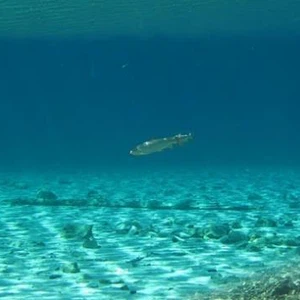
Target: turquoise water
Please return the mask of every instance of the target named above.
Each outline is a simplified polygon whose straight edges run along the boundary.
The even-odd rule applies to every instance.
[[[143,167],[160,163],[164,165],[185,164],[249,164],[299,164],[298,78],[300,45],[297,37],[271,38],[222,37],[191,40],[154,39],[146,40],[123,39],[92,41],[61,41],[2,40],[0,57],[1,67],[0,79],[2,97],[1,106],[1,160],[3,165],[18,167],[24,165],[34,167],[58,164],[71,167],[82,166],[101,168],[102,164],[109,166]],[[181,133],[193,132],[195,138],[193,143],[182,149],[135,160],[127,154],[135,145],[149,139]]]
[[[258,299],[267,289],[270,299],[282,299],[297,290],[297,286],[291,282],[298,278],[299,245],[299,192],[300,172],[289,168],[214,168],[210,167],[194,168],[173,167],[145,168],[131,170],[118,168],[94,171],[80,170],[52,170],[2,173],[0,180],[2,210],[1,221],[1,267],[0,294],[3,299],[31,299],[35,294],[45,299],[227,299],[241,299],[247,295],[248,299]],[[288,285],[283,293],[279,285]],[[258,281],[257,290],[253,289],[253,283]],[[283,280],[288,274],[290,281]]]
[[[299,291],[297,270],[292,266],[298,264],[300,251],[299,188],[299,152],[300,148],[299,95],[300,42],[296,36],[278,36],[256,38],[243,36],[188,39],[153,38],[147,39],[119,38],[89,41],[79,40],[51,40],[2,39],[0,51],[0,108],[1,168],[0,177],[1,221],[0,296],[4,299],[124,299],[229,299],[276,299],[286,299]],[[128,154],[136,145],[148,140],[191,132],[195,138],[184,146],[138,158]],[[243,281],[251,285],[258,277],[261,285],[249,290]],[[281,283],[288,273],[290,282]],[[265,290],[270,294],[262,298]]]

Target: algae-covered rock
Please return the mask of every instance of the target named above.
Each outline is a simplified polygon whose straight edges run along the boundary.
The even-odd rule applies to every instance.
[[[248,278],[241,279],[236,281],[232,280],[222,289],[205,293],[197,294],[187,299],[202,300],[202,299],[211,300],[232,300],[230,299],[239,300],[292,300],[296,300],[300,299],[300,286],[299,282],[300,275],[298,265],[294,263],[286,267],[284,266],[267,270],[254,274]]]
[[[277,299],[278,296],[281,296],[291,294],[298,288],[296,284],[293,281],[291,277],[287,277],[280,281],[276,282],[276,283],[270,292],[270,295],[274,297],[274,299]]]

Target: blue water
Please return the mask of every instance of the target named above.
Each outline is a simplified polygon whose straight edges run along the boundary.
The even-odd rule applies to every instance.
[[[141,40],[128,38],[96,41],[84,41],[2,40],[0,51],[0,88],[1,94],[0,111],[1,139],[0,158],[2,166],[43,166],[56,165],[77,167],[118,166],[132,167],[159,164],[200,164],[244,164],[248,165],[275,164],[299,164],[300,137],[299,98],[300,40],[294,37],[260,38],[235,37],[229,38],[216,37],[193,40],[175,40],[164,38]],[[185,147],[145,158],[133,158],[128,155],[130,149],[147,139],[180,133],[192,132],[195,137],[193,142]]]
[[[38,296],[44,299],[177,299],[189,299],[198,292],[195,299],[226,299],[233,286],[246,278],[251,283],[235,289],[244,296],[253,293],[272,292],[272,299],[282,299],[282,289],[273,293],[273,282],[282,283],[280,273],[299,280],[299,275],[294,267],[299,265],[300,134],[299,103],[300,38],[293,36],[264,37],[259,38],[238,36],[189,39],[154,38],[150,39],[117,38],[109,40],[0,40],[0,198],[1,204],[0,235],[3,240],[0,246],[0,297],[8,299],[31,299]],[[136,145],[150,139],[171,136],[179,133],[192,133],[195,139],[185,145],[147,156],[137,157],[128,154]],[[283,292],[286,296],[299,293],[299,285],[290,284]],[[87,226],[93,226],[92,236],[83,235]],[[272,278],[266,284],[257,272]],[[257,290],[253,288],[256,274],[259,278]],[[224,290],[223,298],[212,293]],[[75,261],[79,267],[69,273]]]

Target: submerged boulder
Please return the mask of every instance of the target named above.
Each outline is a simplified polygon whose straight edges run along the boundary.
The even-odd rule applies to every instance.
[[[53,192],[49,190],[41,190],[37,192],[36,198],[38,203],[44,205],[55,205],[58,198],[56,194]]]

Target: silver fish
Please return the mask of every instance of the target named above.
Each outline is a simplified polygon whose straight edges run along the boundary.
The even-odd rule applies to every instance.
[[[137,156],[148,155],[156,152],[160,152],[166,149],[172,149],[174,146],[181,145],[193,139],[193,137],[191,133],[187,134],[179,134],[169,137],[154,139],[150,140],[138,145],[133,149],[130,152],[131,155]]]

